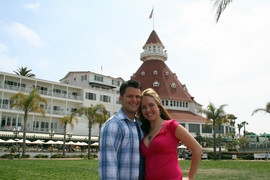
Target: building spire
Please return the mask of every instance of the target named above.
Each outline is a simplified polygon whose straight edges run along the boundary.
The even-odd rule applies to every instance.
[[[144,52],[142,52],[140,58],[142,61],[153,60],[157,60],[166,61],[167,59],[167,51],[165,50],[165,46],[163,45],[156,32],[153,30],[150,35],[144,46],[143,45]]]

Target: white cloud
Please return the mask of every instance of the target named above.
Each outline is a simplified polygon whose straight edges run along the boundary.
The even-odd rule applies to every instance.
[[[40,2],[35,2],[37,3],[31,3],[23,4],[23,7],[27,8],[25,9],[30,9],[34,10],[39,9],[40,5]]]
[[[42,45],[42,41],[41,39],[36,32],[32,30],[23,24],[16,22],[12,22],[10,28],[10,33],[14,36],[12,37],[17,37],[21,38],[25,40],[29,43],[37,47],[40,47]]]

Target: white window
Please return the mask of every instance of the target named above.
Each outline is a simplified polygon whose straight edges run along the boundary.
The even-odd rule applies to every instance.
[[[96,94],[92,93],[90,93],[86,92],[86,97],[84,98],[91,100],[96,100]]]
[[[156,80],[153,84],[153,87],[159,87],[160,83],[157,81]]]
[[[176,84],[174,83],[172,83],[171,86],[172,88],[176,88]]]
[[[100,101],[105,102],[111,102],[111,100],[110,96],[104,95],[100,95]]]
[[[142,70],[141,75],[144,76],[145,74],[144,70],[143,72]]]
[[[157,69],[156,71],[155,69],[153,72],[154,75],[157,75],[158,73]]]

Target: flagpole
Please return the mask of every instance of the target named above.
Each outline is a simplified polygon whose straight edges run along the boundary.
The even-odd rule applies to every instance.
[[[154,29],[154,5],[150,14],[149,19],[153,19],[153,31]]]
[[[153,7],[153,31],[154,29],[154,5]]]

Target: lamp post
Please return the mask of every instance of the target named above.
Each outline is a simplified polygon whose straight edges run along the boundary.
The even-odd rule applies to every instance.
[[[52,139],[52,138],[54,135],[54,131],[52,130],[50,130],[48,134],[49,134],[51,141]]]
[[[13,129],[13,133],[15,137],[16,138],[17,138],[19,134],[19,130],[16,128]]]
[[[69,142],[72,136],[72,132],[68,132],[67,134],[69,139]]]
[[[19,134],[19,130],[17,128],[13,128],[13,132],[15,139],[17,138]],[[19,153],[19,160],[20,158],[20,153],[17,141],[16,144],[16,148],[18,149]],[[13,147],[12,148],[13,150]],[[14,150],[14,152],[15,152],[15,151]]]
[[[50,130],[48,134],[49,134],[51,141],[52,139],[52,138],[54,135],[54,131],[52,130]],[[53,148],[52,146],[51,157],[52,159],[52,154]]]
[[[72,132],[68,132],[67,134],[69,139],[70,142],[72,136]],[[71,144],[69,144],[69,152],[71,152]]]

